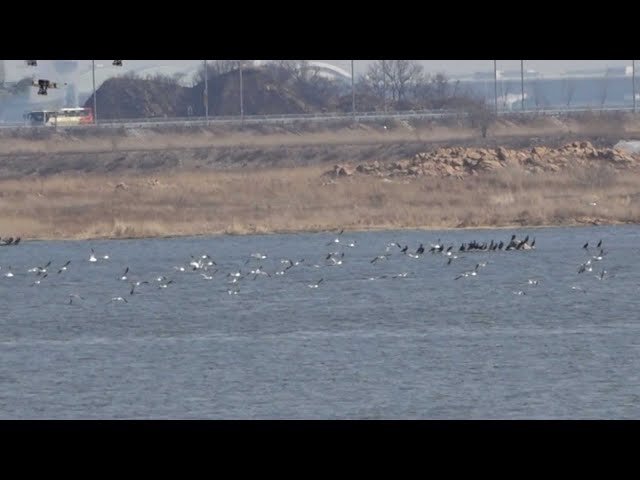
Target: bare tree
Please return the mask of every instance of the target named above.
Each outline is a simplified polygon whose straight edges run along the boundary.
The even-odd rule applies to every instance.
[[[407,92],[407,87],[410,83],[419,80],[423,69],[417,62],[409,60],[397,60],[389,62],[390,71],[389,73],[395,89],[397,92],[397,100],[404,100]]]
[[[423,78],[416,82],[411,90],[411,96],[414,102],[417,104],[418,108],[423,108],[428,109],[437,108],[436,103],[437,103],[436,98],[437,96],[435,83],[432,78],[425,76]]]
[[[282,85],[291,81],[297,71],[297,61],[293,60],[279,60],[270,62],[264,67],[265,71],[269,74],[274,83]]]
[[[307,60],[280,60],[272,62],[275,67],[285,73],[287,78],[293,79],[296,82],[302,82],[307,81],[316,76],[319,72],[319,68],[311,66]]]
[[[458,83],[455,84],[454,93],[451,93],[451,86],[448,79],[444,73],[438,73],[434,76],[426,75],[417,76],[413,82],[411,91],[413,99],[423,108],[430,108],[437,109],[446,108],[456,94],[458,87]]]
[[[306,88],[319,85],[327,80],[320,75],[320,68],[312,65],[306,60],[277,60],[269,63],[262,68],[271,76],[273,82],[281,86],[286,85],[295,88]]]
[[[338,96],[339,86],[329,79],[321,75],[321,71],[320,67],[312,65],[306,60],[279,60],[268,63],[264,68],[278,88],[288,88],[297,93],[300,98],[304,98],[307,103],[313,108],[321,110],[326,110],[332,99]]]
[[[209,78],[221,75],[232,71],[238,69],[238,60],[215,60],[211,61],[207,61],[207,71]],[[204,82],[204,64],[201,64],[197,70],[194,76],[194,83],[200,83]]]
[[[215,60],[206,66],[211,75],[221,75],[236,70],[238,67],[238,60]]]
[[[495,120],[496,119],[495,112],[482,100],[472,100],[467,107],[468,114],[472,128],[479,128],[483,138],[486,138],[488,129]]]
[[[358,81],[357,90],[364,92],[381,99],[381,104],[384,108],[384,103],[387,98],[387,82],[386,73],[388,62],[380,60],[372,63],[369,67],[365,76],[361,77]]]
[[[378,91],[386,85],[390,91],[393,102],[406,100],[409,85],[414,84],[421,79],[423,69],[421,65],[415,61],[411,60],[378,60],[369,66],[366,76],[370,85],[375,87]]]

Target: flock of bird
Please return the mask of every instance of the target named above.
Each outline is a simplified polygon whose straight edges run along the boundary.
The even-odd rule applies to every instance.
[[[593,272],[595,262],[598,262],[603,260],[606,254],[602,245],[602,240],[600,240],[596,246],[597,251],[594,255],[590,255],[588,259],[584,262],[579,265],[577,272],[580,274]],[[604,280],[605,276],[612,277],[616,275],[608,275],[608,272],[603,267],[598,274],[594,276],[600,280]],[[589,252],[589,242],[586,242],[582,247],[585,251]],[[581,289],[578,287],[571,287],[574,289]]]
[[[357,241],[344,238],[342,230],[324,245],[326,254],[319,251],[314,261],[288,258],[273,259],[265,253],[256,252],[241,258],[230,268],[226,258],[221,267],[210,254],[193,255],[183,264],[174,266],[163,274],[144,280],[135,277],[129,266],[123,265],[121,272],[114,280],[125,283],[126,287],[119,287],[121,293],[110,298],[106,303],[117,302],[127,303],[143,289],[166,289],[181,281],[179,277],[185,274],[197,275],[204,281],[219,279],[225,282],[226,294],[238,295],[247,281],[253,282],[260,278],[282,277],[296,270],[305,270],[306,274],[296,277],[301,285],[311,289],[318,289],[326,282],[323,268],[344,266],[349,260],[349,250],[359,247]],[[422,243],[413,247],[395,242],[389,243],[368,261],[372,266],[399,257],[418,259],[425,256],[443,259],[443,267],[449,267],[476,252],[520,252],[536,250],[535,237],[530,241],[529,236],[519,239],[513,234],[508,242],[492,240],[481,242],[474,240],[464,242],[458,246],[439,241],[426,245]],[[26,270],[26,275],[34,275],[32,287],[45,285],[54,278],[63,278],[70,269],[83,267],[74,263],[98,264],[111,261],[110,256],[103,254],[99,255],[92,249],[84,260],[67,260],[56,266],[52,260]],[[589,257],[577,267],[578,274],[593,272],[595,263],[603,260],[606,254],[601,239],[596,246],[596,252],[590,251],[588,241],[582,248],[589,253]],[[487,266],[486,256],[480,261],[475,261],[475,267],[450,275],[456,281],[471,277],[477,277],[482,269]],[[380,280],[388,278],[406,278],[411,273],[403,271],[391,274],[382,272],[379,276],[366,276],[366,280]],[[68,304],[72,305],[86,299],[76,292],[69,292]],[[9,266],[0,268],[0,274],[7,278],[13,278],[16,272]],[[604,268],[595,275],[600,281],[609,276]],[[539,280],[529,278],[526,283],[532,287],[538,285]],[[513,294],[526,295],[526,291],[518,290]],[[19,238],[7,244],[18,244]],[[265,269],[265,262],[271,265]]]
[[[13,237],[8,237],[10,238],[0,238],[0,246],[18,245],[21,241],[21,237],[18,237],[14,239]]]
[[[225,273],[219,273],[218,263],[207,253],[197,256],[191,255],[189,261],[182,265],[173,266],[173,278],[169,278],[170,272],[148,280],[137,280],[132,278],[129,266],[123,266],[122,274],[118,276],[119,281],[128,283],[127,293],[112,297],[109,301],[128,303],[130,298],[140,291],[138,287],[155,284],[160,289],[167,288],[176,281],[175,275],[185,273],[198,273],[205,282],[224,276],[228,285],[226,289],[229,295],[236,295],[240,293],[242,283],[264,277],[268,278],[288,275],[292,270],[308,266],[315,269],[326,267],[338,267],[345,264],[345,250],[358,247],[356,240],[348,240],[343,237],[343,229],[324,247],[344,248],[328,252],[317,262],[305,262],[305,258],[295,260],[287,258],[280,259],[279,267],[267,272],[261,264],[269,258],[265,253],[253,253],[248,256],[241,267]],[[489,243],[473,241],[463,244],[454,252],[454,245],[446,246],[440,241],[427,247],[422,243],[416,248],[410,250],[408,245],[393,243],[386,245],[385,251],[370,260],[370,264],[389,259],[392,255],[405,255],[410,258],[417,259],[426,254],[441,255],[447,259],[447,265],[462,257],[460,253],[473,252],[523,250],[535,249],[535,239],[529,244],[529,236],[519,241],[514,234],[509,242],[496,242],[492,239]],[[51,277],[64,275],[73,266],[71,259],[57,266],[51,260],[41,265],[29,268],[26,273],[36,276],[31,286],[43,285],[51,281]],[[92,264],[110,261],[110,255],[98,255],[92,248],[85,262]],[[308,288],[318,289],[324,281],[324,277],[319,273],[316,281],[304,282]],[[485,266],[487,262],[480,262],[473,271],[460,273],[455,279],[476,275],[479,268]],[[68,305],[85,299],[77,293],[68,293]],[[4,277],[11,278],[15,276],[12,266],[0,270]],[[388,276],[392,278],[403,278],[409,275],[408,271]],[[18,244],[20,239],[9,238],[6,244]],[[380,279],[387,278],[386,274],[369,279]]]

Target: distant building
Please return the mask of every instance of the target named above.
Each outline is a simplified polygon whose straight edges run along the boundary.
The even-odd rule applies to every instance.
[[[613,68],[589,71],[568,72],[563,75],[542,75],[534,71],[525,71],[523,83],[520,71],[498,71],[497,92],[499,109],[522,109],[522,87],[524,83],[525,109],[574,107],[596,108],[607,107],[632,107],[633,97],[632,66],[624,66]],[[460,86],[475,96],[484,99],[491,105],[495,102],[495,89],[494,72],[477,72],[472,77],[460,78]],[[640,83],[636,84],[640,91]]]

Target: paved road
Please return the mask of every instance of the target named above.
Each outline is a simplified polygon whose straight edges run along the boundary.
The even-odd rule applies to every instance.
[[[82,125],[58,127],[68,129],[117,128],[133,129],[140,128],[152,128],[178,126],[182,127],[214,125],[245,124],[287,124],[299,122],[333,122],[357,120],[359,122],[375,122],[387,120],[431,119],[444,118],[465,118],[469,113],[457,111],[411,111],[407,112],[391,112],[387,113],[373,112],[358,112],[354,115],[350,113],[274,115],[230,116],[226,117],[194,118],[147,118],[131,120],[131,119],[116,121],[101,121],[96,125]],[[569,109],[560,109],[509,111],[499,112],[499,116],[505,117],[512,116],[565,116],[588,112],[600,113],[633,112],[633,107],[610,107],[599,109],[574,107]],[[50,127],[26,126],[22,124],[0,124],[0,128],[10,129],[52,128]]]

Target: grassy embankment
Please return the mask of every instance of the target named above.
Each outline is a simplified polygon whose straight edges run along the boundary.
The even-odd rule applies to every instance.
[[[0,237],[20,236],[24,239],[44,239],[115,238],[226,233],[236,234],[354,229],[450,228],[563,225],[598,223],[634,223],[640,221],[640,203],[638,199],[639,173],[610,173],[606,175],[586,169],[549,173],[528,174],[517,168],[506,168],[494,173],[460,179],[427,177],[386,180],[369,176],[357,176],[333,181],[322,175],[326,167],[313,167],[273,169],[259,171],[197,172],[179,172],[165,175],[91,176],[63,174],[48,177],[0,181]]]
[[[28,239],[117,238],[225,233],[234,234],[355,229],[448,228],[563,225],[598,223],[634,223],[640,221],[640,204],[637,200],[640,175],[633,170],[616,172],[583,167],[531,174],[516,166],[459,180],[451,177],[383,178],[360,175],[334,180],[322,175],[331,165],[309,159],[304,166],[296,166],[300,155],[317,155],[323,149],[336,148],[333,162],[372,161],[410,143],[427,149],[437,141],[451,142],[456,139],[474,146],[483,140],[466,127],[434,124],[412,125],[401,123],[387,125],[276,127],[254,127],[237,130],[216,128],[192,134],[185,132],[113,132],[61,133],[32,131],[3,137],[0,143],[0,165],[4,171],[0,183],[0,236]],[[608,136],[613,139],[632,138],[640,129],[635,118],[586,117],[582,119],[534,119],[520,124],[501,122],[490,133],[494,142],[507,142],[509,135],[524,143],[534,138],[539,146],[548,135]],[[208,165],[185,162],[183,166],[163,169],[161,160],[152,172],[136,166],[134,160],[120,169],[116,160],[111,174],[91,171],[90,166],[100,165],[100,151],[132,156],[134,151],[148,151],[155,158],[169,151],[186,159],[189,147],[213,148],[223,152]],[[235,168],[232,163],[227,171],[216,167],[236,146],[251,150],[249,154],[261,161],[270,147],[269,155],[287,155],[286,145],[303,146],[272,168]],[[35,173],[30,164],[50,168],[46,174]],[[70,172],[71,165],[86,168],[85,173]],[[371,148],[359,145],[366,144],[379,146],[371,159]],[[51,167],[52,154],[57,155],[57,166]]]

